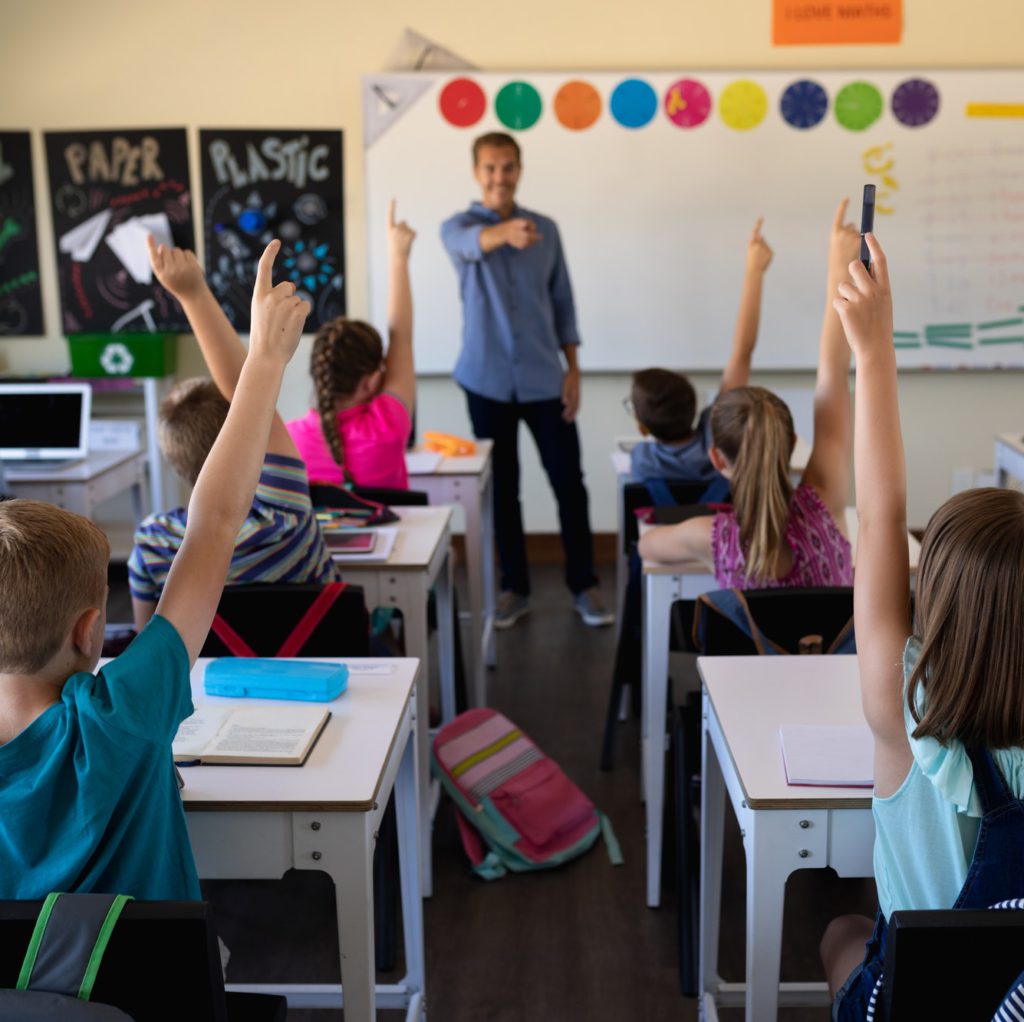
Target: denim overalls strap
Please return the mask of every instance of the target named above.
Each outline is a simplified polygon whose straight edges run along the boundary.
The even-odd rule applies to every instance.
[[[988,750],[968,747],[967,752],[973,767],[975,786],[984,812],[973,857],[965,882],[953,907],[957,909],[974,909],[987,908],[998,902],[1024,895],[1024,802],[1012,794]]]

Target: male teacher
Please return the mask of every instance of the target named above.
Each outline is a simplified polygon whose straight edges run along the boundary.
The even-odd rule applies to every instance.
[[[519,495],[518,428],[523,420],[532,434],[558,504],[567,583],[574,596],[575,609],[588,626],[609,625],[614,619],[601,600],[593,564],[593,544],[575,420],[580,400],[580,376],[576,353],[579,342],[570,280],[555,222],[514,203],[521,167],[519,146],[509,134],[491,133],[477,138],[473,146],[474,173],[482,199],[443,223],[440,234],[458,273],[463,309],[462,347],[453,376],[465,391],[475,436],[493,440],[495,527],[501,570],[501,591],[494,622],[495,628],[508,628],[529,611],[530,585]]]

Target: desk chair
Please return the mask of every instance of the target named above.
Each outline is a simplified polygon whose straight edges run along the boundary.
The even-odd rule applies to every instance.
[[[657,493],[653,494],[644,483],[628,483],[623,488],[624,513],[623,520],[623,552],[629,559],[629,569],[623,606],[623,614],[619,629],[599,769],[610,770],[614,765],[615,741],[620,710],[627,687],[636,693],[642,668],[641,620],[642,578],[640,563],[635,549],[639,536],[638,510],[654,506],[653,517],[656,524],[673,524],[689,517],[713,513],[709,506],[698,502],[707,489],[707,483],[666,483],[670,495],[677,503],[673,505],[655,505]],[[672,645],[673,650],[690,648],[688,641],[682,646]]]
[[[1024,966],[1024,911],[962,910],[936,911],[896,911],[889,920],[881,997],[882,1010],[878,1018],[897,1022],[901,1020],[953,1018],[967,1022],[990,1022],[1010,990],[1018,985]],[[1011,1019],[1020,1017],[1019,1007],[1004,1016]]]
[[[699,809],[701,700],[700,693],[690,693],[673,711],[672,747],[676,818],[674,826],[680,986],[685,996],[697,996],[699,904],[700,891],[699,836],[696,820]],[[799,653],[802,640],[811,635],[820,636],[822,648],[826,650],[846,631],[853,617],[853,587],[747,589],[742,593],[756,628],[765,636],[788,653]],[[674,642],[687,643],[703,655],[760,655],[755,641],[743,629],[723,615],[703,605],[696,621],[692,601],[679,601],[672,607],[672,631]]]
[[[132,901],[126,905],[114,929],[93,988],[92,1001],[117,1006],[137,1022],[163,1022],[167,1019],[186,1019],[190,1022],[284,1022],[288,1011],[285,997],[225,992],[220,957],[208,906],[206,902]],[[0,901],[0,987],[13,988],[42,904],[38,901]]]
[[[421,491],[374,487],[363,487],[353,486],[350,492],[334,485],[315,483],[310,485],[311,500],[314,507],[346,507],[345,494],[349,492],[366,500],[390,506],[427,506],[429,502],[427,494]]]

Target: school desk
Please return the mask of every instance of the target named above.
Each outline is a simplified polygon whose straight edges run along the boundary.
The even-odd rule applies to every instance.
[[[146,454],[139,446],[118,450],[99,450],[63,468],[41,467],[25,468],[15,461],[4,462],[4,473],[14,496],[45,501],[89,518],[99,504],[126,490],[131,492],[134,519],[137,525],[144,516],[143,490],[146,478]]]
[[[871,877],[874,836],[870,788],[789,786],[786,782],[779,737],[779,726],[794,724],[850,725],[864,723],[856,656],[785,656],[776,657],[702,657],[697,660],[704,691],[702,754],[700,969],[700,995],[705,1019],[717,1019],[716,1005],[744,1006],[747,1022],[775,1020],[778,1005],[829,1004],[826,983],[779,983],[785,885],[789,874],[799,869],[831,867],[843,877]],[[724,810],[726,794],[737,817],[746,855],[746,983],[724,983],[718,974]]]
[[[417,659],[345,659],[350,672],[347,690],[329,704],[331,716],[303,767],[213,765],[180,768],[186,784],[181,793],[199,876],[209,879],[278,879],[289,868],[325,871],[332,878],[335,892],[342,985],[229,984],[228,989],[285,994],[291,1008],[344,1008],[346,1020],[372,1021],[378,1007],[405,1010],[407,1021],[425,1016],[423,920],[418,863],[419,852],[417,750],[426,738],[425,717],[418,712],[419,666]],[[373,893],[373,856],[375,837],[393,787],[396,802],[406,975],[399,983],[375,988]],[[193,702],[228,705],[239,701],[205,696],[202,678],[209,660],[199,659],[192,671]]]
[[[616,477],[616,502],[617,524],[616,559],[616,607],[618,628],[623,619],[626,582],[628,577],[628,557],[625,551],[625,511],[624,488],[627,483],[642,481],[632,478],[630,451],[634,444],[652,442],[639,436],[624,436],[616,438],[616,448],[609,454]],[[798,435],[790,463],[790,474],[794,483],[798,483],[810,458],[811,445]]]
[[[472,690],[470,696],[473,706],[481,707],[487,704],[487,668],[496,664],[496,653],[493,628],[495,595],[492,440],[477,440],[475,455],[442,458],[437,467],[425,472],[418,470],[415,461],[419,449],[410,452],[414,457],[409,459],[410,489],[426,492],[431,504],[461,506],[465,517],[465,540],[469,605]]]
[[[642,766],[647,834],[647,905],[655,908],[660,901],[661,852],[664,794],[664,754],[667,747],[666,714],[671,608],[675,600],[693,600],[702,593],[719,589],[716,580],[704,565],[693,563],[666,564],[643,560],[642,691]],[[846,519],[848,536],[856,560],[858,522],[855,509],[847,508]],[[915,573],[920,553],[920,543],[908,534],[910,571]]]
[[[454,630],[451,595],[450,535],[451,507],[395,507],[400,520],[394,545],[388,559],[382,562],[348,562],[342,556],[335,559],[343,580],[363,587],[367,607],[393,607],[402,613],[406,653],[422,661],[417,702],[417,716],[425,723],[429,717],[430,684],[427,609],[431,588],[436,593],[440,679],[441,717],[446,723],[455,716]],[[417,751],[421,805],[422,889],[425,897],[432,893],[432,860],[431,833],[433,816],[440,789],[430,781],[428,741],[424,740]]]
[[[997,476],[997,485],[1001,487],[1008,487],[1011,477],[1019,484],[1024,484],[1024,437],[1017,433],[996,434],[995,441],[995,465]]]

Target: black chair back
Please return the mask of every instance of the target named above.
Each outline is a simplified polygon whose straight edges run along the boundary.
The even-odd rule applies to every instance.
[[[316,584],[244,584],[225,587],[218,608],[218,614],[252,650],[254,655],[264,657],[275,656],[324,587]],[[347,584],[294,656],[359,657],[369,654],[369,620],[363,591],[360,586]],[[235,655],[212,628],[199,655],[211,657]]]
[[[992,1019],[1004,997],[1024,969],[1024,911],[962,910],[896,911],[889,920],[882,992],[883,1018],[897,1022],[902,1019],[953,1018],[967,1022]]]
[[[350,492],[364,499],[389,506],[427,506],[429,502],[427,493],[419,491],[390,488],[360,487],[354,486]],[[343,507],[347,506],[344,496],[346,492],[339,487],[327,484],[316,483],[310,485],[311,500],[314,507]]]
[[[131,901],[125,907],[112,934],[97,975],[92,1000],[120,1008],[138,1022],[162,1022],[166,1019],[187,1019],[191,1022],[225,1022],[242,1016],[229,1007],[225,995],[219,951],[206,902]],[[14,987],[42,902],[38,901],[0,901],[0,987]],[[283,1019],[286,1009],[284,998],[247,998],[247,1017],[253,1019]]]
[[[822,649],[827,650],[849,623],[853,615],[853,587],[810,587],[747,590],[743,593],[755,622],[762,633],[790,653],[800,653],[800,640],[811,634],[822,636]],[[725,616],[701,607],[703,642],[700,648],[705,655],[757,655],[758,651],[752,639]]]
[[[635,511],[640,508],[653,506],[653,500],[646,486],[638,481],[624,484],[623,491],[623,531],[624,553],[628,554],[638,538],[638,524]],[[708,483],[699,483],[667,482],[668,488],[678,505],[697,505],[708,487]],[[706,510],[702,513],[711,513]]]

